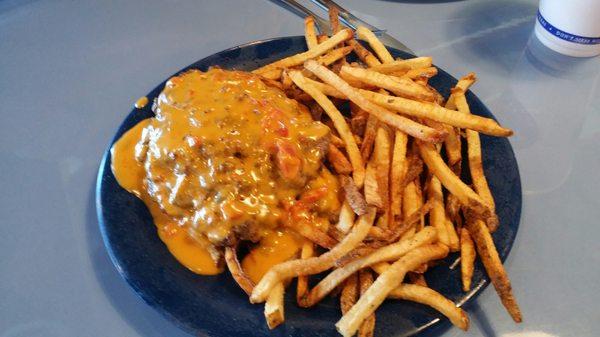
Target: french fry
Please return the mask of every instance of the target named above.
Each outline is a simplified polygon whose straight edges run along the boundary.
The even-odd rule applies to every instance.
[[[363,321],[358,330],[358,337],[373,337],[376,318],[375,317],[375,313],[373,312]],[[359,285],[360,295],[365,294],[368,289],[373,283],[373,276],[368,269],[363,269],[359,271]]]
[[[340,300],[340,305],[342,314],[344,314],[355,304],[358,297],[359,292],[358,287],[358,273],[351,276],[344,282],[344,286],[341,293]]]
[[[460,241],[454,225],[449,219],[446,219],[445,224],[446,222],[446,231],[448,235],[449,243],[449,247],[451,252],[458,252],[460,249]]]
[[[375,140],[378,125],[379,121],[373,114],[369,114],[366,125],[362,144],[361,145],[361,155],[364,161],[367,161],[371,154]]]
[[[339,43],[352,38],[353,34],[350,29],[343,29],[324,42],[319,44],[312,49],[309,49],[308,51],[290,56],[257,69],[251,72],[257,74],[261,74],[272,69],[285,68],[289,68],[301,64],[307,60],[312,59],[321,55],[333,48]]]
[[[381,65],[381,62],[368,50],[357,41],[353,39],[347,41],[347,44],[352,47],[355,53],[359,58],[362,61],[370,67]]]
[[[461,147],[461,137],[458,129],[446,125],[446,131],[448,132],[448,136],[444,142],[446,149],[446,153],[448,160],[448,164],[453,167],[456,164],[460,164],[462,158]],[[468,75],[460,79],[454,88],[461,88],[465,93],[474,82],[475,82],[476,78],[474,73],[469,73]],[[451,94],[446,103],[445,108],[452,110],[456,109],[454,102],[454,96],[455,95]]]
[[[452,194],[448,194],[447,198],[446,199],[446,215],[448,216],[449,220],[456,224],[458,227],[462,226],[462,218],[460,214],[460,203],[456,196]]]
[[[317,36],[317,42],[320,44],[328,40],[330,38],[325,34],[320,34],[318,35]]]
[[[393,229],[398,227],[400,224],[400,218],[402,218],[402,193],[404,186],[404,180],[407,170],[407,162],[406,157],[408,137],[402,131],[396,131],[395,133],[390,174],[390,216],[389,227]]]
[[[352,52],[353,48],[351,46],[347,46],[345,47],[337,48],[330,51],[316,59],[318,63],[327,66],[332,64],[339,60],[343,59],[345,56]]]
[[[378,56],[382,63],[389,63],[394,61],[394,59],[387,49],[375,35],[372,31],[367,28],[363,26],[358,26],[356,30],[357,36],[361,39],[366,40]]]
[[[330,143],[329,150],[327,156],[329,161],[337,173],[343,175],[347,175],[352,173],[353,169],[352,165],[346,157],[338,148],[331,144]]]
[[[318,102],[333,122],[337,131],[344,141],[346,150],[353,168],[353,177],[356,184],[359,188],[363,185],[365,171],[364,164],[355,140],[343,116],[328,98],[321,92],[305,80],[301,73],[296,71],[297,72],[290,72],[290,76],[296,85],[306,92]]]
[[[399,72],[407,71],[413,69],[423,68],[427,68],[432,66],[432,57],[417,57],[409,59],[401,60],[396,60],[392,62],[387,63],[373,66],[370,66],[370,69],[377,72],[385,74],[389,74]]]
[[[283,70],[279,68],[275,68],[266,71],[260,74],[261,77],[268,80],[278,80],[281,77],[282,73]],[[272,81],[268,83],[270,84],[274,84],[273,83]]]
[[[438,233],[439,238],[440,242],[450,247],[450,242],[446,226],[446,219],[445,208],[443,202],[442,186],[440,182],[436,176],[431,176],[428,187],[428,200],[432,205],[432,209],[429,214],[429,222],[431,226],[435,227]]]
[[[475,190],[481,197],[490,209],[491,213],[486,222],[491,232],[495,231],[498,225],[498,219],[495,213],[495,203],[484,173],[482,158],[480,138],[478,132],[471,130],[466,130],[466,136],[468,151],[468,157],[469,167],[473,184]],[[470,116],[470,110],[463,91],[459,89],[453,92],[454,96],[455,104],[459,112]]]
[[[376,117],[381,121],[410,135],[416,138],[431,142],[439,142],[445,137],[445,133],[423,125],[406,118],[397,115],[386,109],[372,103],[363,97],[357,90],[353,88],[332,72],[326,68],[311,60],[305,62],[305,68],[312,72],[323,81],[336,88],[345,95],[353,102],[363,109]]]
[[[340,232],[345,234],[349,232],[351,228],[354,223],[354,212],[348,201],[345,201],[341,208],[338,222],[335,227]],[[365,208],[365,214],[366,212],[366,207]],[[352,181],[351,179],[348,180]],[[365,204],[366,205],[366,201]]]
[[[463,286],[463,291],[468,292],[471,288],[471,283],[474,270],[474,263],[476,255],[475,251],[475,247],[470,235],[466,228],[462,228],[460,232],[460,238],[461,274],[461,278]]]
[[[427,245],[416,248],[409,252],[389,267],[384,273],[380,274],[374,283],[348,312],[336,323],[336,327],[339,333],[346,337],[350,337],[354,335],[364,320],[379,307],[391,291],[399,286],[407,272],[431,260],[445,257],[448,253],[448,248],[443,245],[436,244],[434,245]]]
[[[520,323],[522,320],[521,312],[512,291],[510,280],[502,264],[494,243],[488,228],[482,220],[471,218],[466,221],[468,231],[474,241],[479,255],[486,271],[503,304],[515,322]]]
[[[340,74],[349,77],[367,84],[382,88],[391,91],[397,95],[409,98],[417,99],[425,101],[434,101],[435,95],[430,91],[424,87],[415,83],[408,78],[396,77],[384,74],[368,69],[356,68],[349,66],[343,66],[341,69]]]
[[[423,160],[429,169],[439,180],[448,191],[456,196],[462,204],[477,213],[486,218],[489,217],[490,210],[489,209],[479,195],[457,177],[445,163],[438,152],[433,145],[423,142],[417,142],[419,151]]]
[[[308,291],[308,275],[300,275],[297,279],[297,290],[296,294],[297,302],[300,306]],[[312,242],[304,241],[301,252],[301,259],[306,259],[314,256],[314,246]]]
[[[339,19],[339,10],[338,8],[334,6],[330,6],[328,9],[329,23],[330,21],[331,28],[333,33],[336,33],[340,31],[341,27]]]
[[[346,201],[350,207],[352,211],[358,215],[363,215],[367,212],[368,206],[367,202],[360,192],[353,180],[346,176],[341,176],[340,179],[341,185],[344,191]]]
[[[312,16],[307,16],[304,21],[305,31],[305,38],[307,46],[309,50],[315,48],[318,44],[316,35],[314,19]]]
[[[322,230],[310,223],[306,221],[302,221],[300,222],[286,222],[285,226],[290,228],[303,237],[320,246],[329,249],[333,247],[337,244],[336,240],[331,237],[326,233]]]
[[[307,82],[315,87],[320,91],[324,93],[327,96],[333,97],[341,99],[347,99],[347,97],[340,92],[338,90],[327,84],[313,80],[309,78],[305,78],[306,82]]]
[[[419,195],[417,191],[417,186],[414,180],[405,185],[402,200],[403,204],[402,206],[403,218],[406,219],[410,218],[413,214],[417,213],[422,203],[423,202],[419,199]],[[410,226],[400,238],[406,238],[411,237],[415,233],[417,228],[416,223],[412,223]]]
[[[285,321],[283,297],[285,289],[283,283],[277,283],[273,288],[269,294],[265,304],[264,313],[265,318],[268,326],[271,330],[275,328],[279,325]]]
[[[384,205],[383,204],[382,195],[377,177],[377,168],[373,158],[367,164],[365,175],[364,186],[364,193],[367,204],[377,207],[378,209],[382,209]]]
[[[421,78],[428,79],[437,75],[438,71],[436,67],[428,67],[426,68],[421,68],[411,69],[402,75],[407,77],[413,79]]]
[[[358,89],[361,94],[372,102],[386,108],[411,116],[419,118],[425,118],[461,128],[471,129],[486,134],[494,136],[506,137],[512,135],[513,131],[509,129],[501,127],[492,119],[470,114],[461,114],[434,104],[425,103],[400,97],[386,95],[366,90]]]
[[[402,284],[390,292],[388,296],[390,298],[406,300],[426,305],[431,307],[438,311],[448,318],[456,327],[466,331],[469,327],[469,321],[468,317],[464,311],[456,306],[454,303],[437,292],[427,287],[414,284]]]
[[[320,256],[306,259],[299,259],[283,262],[272,267],[263,277],[255,287],[250,298],[250,303],[259,303],[265,301],[269,293],[275,285],[285,280],[302,275],[312,275],[326,270],[332,267],[337,260],[353,249],[367,236],[369,229],[373,224],[376,214],[375,209],[370,208],[367,213],[359,218],[351,231],[347,234],[343,240],[330,250]]]
[[[367,256],[355,260],[347,264],[342,268],[335,269],[316,285],[308,294],[306,303],[309,306],[315,305],[348,277],[361,269],[383,262],[395,260],[412,251],[419,247],[434,243],[437,239],[437,233],[435,229],[431,227],[426,227],[411,238],[402,240],[379,249]]]
[[[248,277],[242,268],[239,262],[237,255],[237,250],[235,246],[233,247],[225,247],[225,261],[228,268],[233,278],[240,287],[246,294],[251,295],[254,285],[253,281]]]
[[[387,210],[389,207],[389,182],[390,162],[391,140],[388,131],[383,127],[379,127],[376,136],[373,155],[376,172],[375,170],[379,194],[381,198],[383,210]],[[386,221],[385,228],[388,225]]]

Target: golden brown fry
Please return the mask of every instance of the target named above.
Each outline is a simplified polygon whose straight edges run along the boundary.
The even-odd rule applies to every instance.
[[[348,277],[363,268],[382,262],[395,260],[419,247],[433,243],[437,240],[437,234],[434,228],[428,226],[410,238],[402,240],[398,242],[381,248],[372,253],[367,256],[357,259],[345,265],[344,267],[336,269],[329,274],[314,287],[308,294],[306,304],[311,306],[317,303]]]
[[[449,247],[451,252],[458,252],[460,249],[460,241],[454,225],[453,222],[448,219],[446,219],[446,231],[448,235],[449,243]]]
[[[336,327],[339,333],[346,337],[350,337],[354,335],[364,320],[379,307],[391,291],[399,286],[407,272],[431,260],[445,257],[448,253],[448,249],[445,245],[435,244],[418,247],[409,252],[388,268],[385,272],[380,275],[373,284],[349,311],[336,323]]]
[[[489,230],[485,223],[481,220],[467,219],[467,228],[476,245],[478,255],[479,255],[489,277],[496,290],[500,297],[503,304],[514,321],[518,323],[522,321],[522,317],[521,312],[512,291],[510,280],[502,264]]]
[[[363,185],[365,171],[364,164],[355,140],[343,116],[328,98],[321,92],[305,80],[304,76],[299,72],[295,71],[296,72],[290,72],[290,76],[296,85],[316,100],[323,108],[334,124],[337,131],[346,144],[345,148],[353,168],[353,177],[356,184],[359,188]]]
[[[340,73],[343,75],[368,84],[389,90],[400,96],[426,101],[434,101],[435,96],[431,91],[407,78],[396,77],[384,74],[368,69],[356,68],[349,66],[343,66]],[[339,91],[339,87],[335,86]]]
[[[342,206],[340,211],[338,223],[335,226],[338,231],[345,234],[349,232],[351,228],[354,223],[354,214],[355,214],[353,210],[347,201],[345,201]],[[352,181],[351,179],[348,180]],[[366,208],[365,211],[366,214]],[[362,194],[361,197],[362,199]],[[365,204],[366,206],[366,201]]]
[[[389,298],[401,299],[423,304],[434,308],[445,316],[456,326],[461,329],[466,331],[469,327],[469,321],[468,317],[464,311],[456,306],[454,303],[437,292],[427,287],[414,284],[402,284],[389,293]]]
[[[340,179],[341,185],[344,191],[346,201],[353,211],[358,215],[362,215],[366,213],[368,208],[367,202],[360,192],[358,188],[355,184],[353,180],[346,176],[341,176]]]
[[[379,209],[383,209],[383,204],[382,195],[380,189],[379,183],[377,179],[377,168],[373,158],[367,164],[365,173],[364,188],[364,193],[367,204],[377,207]]]
[[[482,154],[479,133],[472,130],[466,130],[466,136],[468,151],[468,157],[469,167],[473,184],[475,190],[481,197],[490,209],[490,217],[485,220],[491,232],[495,231],[498,225],[498,219],[495,213],[495,203],[484,173],[482,161]],[[453,90],[454,100],[459,112],[470,115],[470,110],[463,91],[461,89]]]
[[[418,57],[410,59],[402,60],[396,60],[392,62],[379,65],[371,66],[370,67],[371,70],[376,71],[380,73],[387,74],[406,71],[413,69],[424,68],[431,67],[432,63],[432,57]]]
[[[452,194],[448,194],[446,201],[446,213],[450,221],[451,221],[458,226],[462,226],[462,218],[460,214],[460,203],[456,196]],[[459,174],[456,175],[459,176]]]
[[[367,49],[359,42],[353,39],[347,41],[347,44],[352,47],[355,53],[359,58],[362,61],[370,67],[381,65],[381,62]]]
[[[445,141],[446,153],[448,160],[448,164],[453,167],[456,164],[460,164],[462,158],[461,147],[461,138],[459,130],[448,125],[445,125],[447,133],[448,131],[448,136]],[[471,73],[466,76],[460,79],[454,88],[460,88],[466,92],[469,88],[476,80],[474,73]],[[445,108],[452,110],[456,109],[454,102],[454,96],[455,95],[451,94],[446,103]]]
[[[471,129],[485,134],[504,137],[512,135],[513,131],[509,129],[501,127],[492,119],[470,114],[463,114],[442,107],[434,104],[425,103],[400,97],[396,97],[382,94],[366,90],[359,89],[359,92],[365,97],[374,103],[401,113],[418,118],[426,118],[435,121],[462,128]]]
[[[420,157],[417,153],[411,153],[408,157],[407,155],[408,167],[407,172],[405,176],[404,183],[405,185],[419,177],[423,171],[423,162]]]
[[[376,318],[375,319],[375,314],[374,312],[366,318],[360,326],[358,330],[358,337],[373,337]],[[371,272],[367,269],[363,269],[359,271],[359,283],[360,295],[362,296],[368,289],[373,283],[373,276]]]
[[[353,51],[352,47],[348,46],[344,47],[338,48],[332,50],[325,54],[317,58],[317,62],[321,64],[326,66],[330,65],[339,60],[343,58],[347,55]]]
[[[296,296],[298,305],[301,305],[308,291],[308,275],[300,275],[297,279],[297,289]],[[301,259],[306,259],[314,256],[314,246],[312,242],[304,241],[301,252]]]
[[[268,295],[265,305],[264,311],[264,315],[268,326],[271,330],[275,328],[279,325],[284,322],[285,318],[284,311],[284,304],[283,300],[285,288],[282,282],[276,284]]]
[[[423,125],[406,118],[400,116],[367,100],[355,89],[335,74],[326,68],[311,60],[305,62],[305,67],[319,77],[323,81],[331,85],[336,88],[345,95],[353,102],[363,109],[376,117],[381,121],[410,135],[416,138],[431,142],[439,142],[445,137],[445,133]]]
[[[332,6],[328,8],[329,21],[331,26],[332,32],[335,33],[339,32],[341,29],[341,27],[339,19],[339,11],[337,7],[333,6]]]
[[[359,290],[358,289],[358,273],[351,276],[344,282],[344,286],[341,293],[340,300],[340,304],[342,315],[344,314],[355,304],[358,297]]]
[[[344,154],[336,147],[330,143],[328,154],[328,159],[331,164],[337,173],[343,175],[347,175],[352,173],[353,169],[351,164]]]
[[[428,200],[432,205],[432,209],[429,214],[429,222],[431,226],[435,227],[438,232],[440,242],[450,247],[450,243],[449,238],[447,231],[446,224],[446,218],[445,209],[443,201],[442,186],[440,182],[436,176],[431,176],[428,187]]]
[[[417,79],[419,78],[424,79],[428,79],[437,75],[438,71],[436,67],[428,67],[424,68],[420,68],[412,69],[402,75],[412,79]]]
[[[444,124],[445,131],[448,133],[448,137],[444,141],[447,159],[450,166],[454,166],[456,164],[460,165],[462,158],[462,144],[459,129],[447,124]]]
[[[389,176],[391,160],[390,161],[391,141],[390,136],[386,128],[380,126],[377,131],[374,148],[373,157],[376,170],[376,178],[383,209],[386,210],[389,208]],[[385,223],[385,227],[387,227],[387,223]]]
[[[328,96],[343,99],[347,99],[347,97],[333,87],[327,84],[320,82],[307,78],[305,78],[307,83],[309,83]]]
[[[296,224],[286,224],[289,228],[293,229],[296,233],[307,239],[321,247],[329,249],[333,247],[337,244],[337,241],[330,236],[325,232],[317,227],[308,222],[300,222]]]
[[[228,268],[233,278],[240,287],[246,294],[251,295],[254,285],[253,281],[248,277],[242,268],[239,262],[237,255],[237,251],[236,246],[232,247],[225,247],[225,261]]]
[[[471,72],[465,76],[460,79],[457,83],[454,88],[456,88],[460,89],[464,92],[465,92],[475,83],[476,79],[476,74]],[[455,95],[451,93],[451,94],[446,103],[446,108],[451,109],[456,109],[456,106],[454,100]]]
[[[369,114],[367,120],[366,126],[365,127],[365,131],[362,144],[361,145],[361,155],[364,161],[367,161],[370,156],[373,149],[373,145],[375,140],[377,129],[379,121],[373,114]]]
[[[369,229],[373,224],[376,212],[374,208],[370,208],[367,213],[359,218],[351,230],[345,238],[329,251],[317,257],[310,258],[303,260],[299,259],[283,262],[272,267],[255,287],[250,298],[250,303],[257,303],[265,301],[269,293],[275,285],[285,280],[302,275],[310,275],[322,272],[332,267],[337,260],[353,249],[367,236]]]
[[[334,35],[326,41],[305,52],[293,55],[277,61],[252,71],[253,73],[260,74],[273,69],[284,68],[289,68],[301,64],[307,60],[312,59],[321,55],[333,48],[339,43],[352,38],[353,34],[350,29],[344,29]]]
[[[407,162],[406,157],[408,137],[402,131],[396,131],[395,133],[394,144],[392,154],[392,160],[390,174],[390,216],[389,227],[392,229],[396,228],[400,225],[400,221],[402,217],[402,193],[404,186],[404,180],[407,170]]]
[[[390,63],[394,61],[394,59],[387,49],[383,44],[375,35],[372,31],[367,28],[363,26],[357,26],[356,33],[359,38],[367,41],[371,47],[375,52],[383,64]]]
[[[307,16],[304,21],[305,31],[305,38],[307,46],[309,50],[312,49],[318,45],[315,28],[314,18],[311,16]]]
[[[278,80],[281,77],[282,73],[283,70],[279,68],[274,68],[276,69],[271,69],[264,72],[259,75],[264,79],[269,80]],[[271,84],[273,84],[273,81],[268,82]]]
[[[317,40],[318,44],[320,44],[328,40],[330,38],[325,34],[321,34],[317,35]]]
[[[458,198],[461,203],[478,214],[487,218],[489,215],[490,210],[489,209],[479,195],[457,177],[445,163],[434,146],[428,143],[422,142],[417,142],[419,151],[423,160],[431,172],[436,176],[446,189],[447,189]]]
[[[407,219],[417,212],[421,206],[422,202],[423,201],[419,199],[419,195],[417,191],[417,186],[415,181],[410,181],[404,188],[402,200],[403,204],[402,206],[403,218]],[[405,230],[401,238],[408,238],[412,236],[416,231],[417,227],[415,222],[408,224],[406,222],[404,223],[410,226]]]
[[[466,292],[471,289],[471,283],[474,270],[474,263],[476,255],[475,251],[475,247],[470,235],[466,228],[462,228],[460,232],[460,239],[461,273],[461,277],[463,286],[463,290]]]

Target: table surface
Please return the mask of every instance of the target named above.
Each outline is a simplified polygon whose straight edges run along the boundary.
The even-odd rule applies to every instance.
[[[205,1],[181,0],[159,1],[63,1],[0,0],[0,187],[0,333],[0,337],[65,336],[187,336],[135,296],[110,263],[99,233],[95,210],[94,187],[99,161],[112,135],[138,98],[179,69],[199,59],[226,48],[259,39],[302,34],[302,20],[267,0],[237,1]],[[524,323],[517,325],[510,320],[491,287],[466,307],[473,321],[467,334],[454,328],[435,334],[447,336],[595,336],[600,328],[600,251],[599,238],[600,200],[596,193],[600,188],[600,58],[574,59],[549,51],[532,35],[537,1],[354,1],[339,1],[363,19],[388,31],[420,55],[432,55],[437,65],[457,77],[475,70],[480,80],[473,90],[502,123],[517,132],[511,139],[520,167],[524,196],[521,228],[506,264],[524,315]]]

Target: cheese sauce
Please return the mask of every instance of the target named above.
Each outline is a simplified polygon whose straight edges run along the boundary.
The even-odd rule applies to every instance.
[[[157,117],[142,121],[119,139],[112,148],[112,169],[120,185],[143,200],[150,210],[162,241],[182,264],[198,274],[215,274],[221,271],[220,262],[223,247],[243,240],[260,243],[243,260],[242,265],[253,280],[258,280],[271,265],[296,257],[302,240],[285,227],[305,221],[326,226],[340,207],[337,180],[321,165],[329,140],[329,129],[323,124],[313,121],[305,107],[287,97],[278,89],[267,86],[257,77],[249,73],[212,69],[207,72],[191,71],[170,79],[152,107]]]

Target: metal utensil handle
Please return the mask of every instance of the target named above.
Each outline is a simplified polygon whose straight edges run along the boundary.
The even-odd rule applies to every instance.
[[[320,32],[325,34],[330,35],[332,31],[329,21],[319,16],[312,11],[301,4],[294,0],[270,0],[280,5],[286,5],[296,14],[302,17],[306,17],[311,16],[314,18],[318,28]]]
[[[342,22],[351,28],[355,29],[359,26],[363,26],[374,32],[378,32],[383,31],[378,28],[358,18],[352,14],[347,10],[335,2],[331,0],[310,0],[315,4],[324,10],[328,11],[330,7],[334,7],[338,9],[340,18]]]

